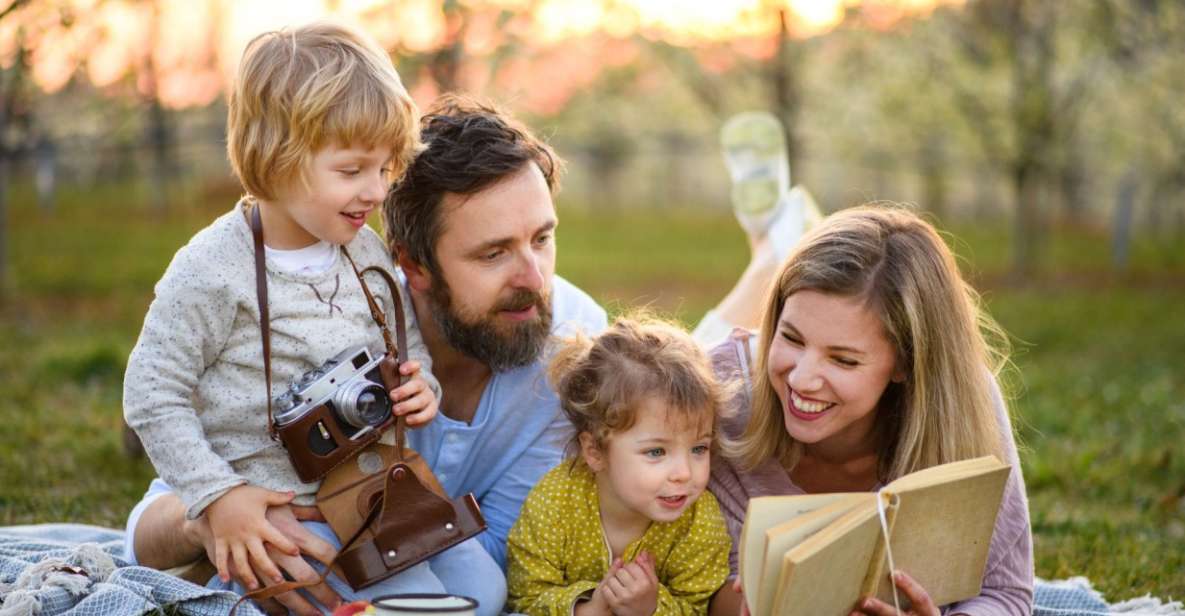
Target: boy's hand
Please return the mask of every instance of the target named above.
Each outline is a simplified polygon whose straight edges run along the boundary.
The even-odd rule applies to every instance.
[[[264,542],[269,543],[277,549],[294,556],[299,554],[298,547],[266,519],[267,507],[288,504],[294,496],[293,492],[281,493],[254,486],[240,485],[231,489],[208,506],[204,513],[208,520],[215,546],[215,557],[214,562],[221,580],[225,582],[231,580],[231,560],[240,580],[249,591],[260,587],[253,571],[258,571],[270,580],[279,580],[283,578],[278,568],[266,552]]]
[[[281,552],[270,545],[265,546],[269,557],[284,572],[285,578],[298,582],[312,582],[320,578],[319,573],[305,560],[306,556],[325,564],[330,563],[337,552],[334,547],[305,528],[300,521],[325,521],[324,517],[316,507],[307,507],[282,505],[268,508],[266,515],[268,521],[293,541],[300,550],[300,555],[294,556]],[[271,599],[258,601],[260,607],[268,614],[307,616],[320,616],[323,612],[310,601],[308,596],[326,608],[333,609],[341,604],[341,599],[327,583],[323,582],[300,590],[281,594]],[[214,563],[216,550],[208,519],[204,515],[197,520],[185,522],[200,529],[197,535],[205,549],[210,561]],[[232,577],[246,588],[246,583],[232,562],[229,567]],[[272,583],[279,583],[280,579],[272,578]],[[255,573],[267,579],[266,575]]]
[[[293,557],[267,545],[268,555],[286,574],[289,579],[298,582],[313,582],[321,576],[306,560],[306,556],[327,566],[337,553],[334,546],[312,533],[301,524],[302,520],[325,522],[324,517],[316,507],[280,506],[267,509],[267,520],[293,542],[300,549],[300,554]],[[319,615],[323,612],[306,600],[305,592],[327,609],[334,609],[341,604],[341,599],[326,581],[300,590],[279,595],[274,599],[289,611],[298,615]],[[271,583],[277,583],[283,580],[274,578]]]
[[[434,392],[423,377],[419,373],[421,368],[418,361],[409,361],[401,364],[399,368],[400,373],[411,378],[401,386],[390,391],[390,397],[393,403],[393,413],[398,416],[406,416],[407,426],[414,427],[425,425],[436,416],[439,406],[439,402]]]
[[[658,588],[659,583],[655,572],[653,558],[646,552],[641,552],[631,563],[623,564],[615,569],[611,568],[598,590],[603,589],[605,598],[614,616],[651,616],[657,610]]]

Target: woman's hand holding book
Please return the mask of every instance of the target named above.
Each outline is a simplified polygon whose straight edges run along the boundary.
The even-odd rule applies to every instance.
[[[903,613],[906,616],[939,616],[940,612],[934,604],[926,590],[905,572],[897,571],[893,577],[895,583],[909,601],[911,609]],[[901,613],[895,607],[875,598],[866,598],[859,606],[859,610],[853,612],[851,616],[865,615],[870,616],[897,616]]]

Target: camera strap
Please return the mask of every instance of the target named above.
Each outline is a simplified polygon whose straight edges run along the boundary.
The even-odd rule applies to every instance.
[[[338,463],[328,470],[328,483],[332,484],[341,475],[360,488],[376,488],[357,501],[347,494],[336,499],[332,508],[327,509],[322,494],[318,492],[318,505],[339,538],[349,536],[318,580],[310,582],[287,582],[259,589],[245,595],[244,599],[262,600],[284,592],[317,584],[333,569],[339,569],[351,586],[356,589],[374,584],[483,531],[486,525],[473,494],[449,500],[423,458],[405,444],[406,418],[397,415],[368,435],[363,447],[371,447],[391,422],[395,425],[395,443],[385,471],[357,479],[357,469]],[[399,363],[407,360],[407,322],[401,299],[401,286],[389,271],[379,266],[370,266],[360,270],[343,245],[342,251],[359,281],[372,316],[382,335],[388,354],[378,366],[385,385],[398,387],[409,379],[398,372]],[[270,333],[264,244],[259,204],[254,203],[250,215],[254,244],[257,298],[259,305],[268,410],[268,433],[275,440],[280,440],[272,409],[270,363]],[[395,319],[395,335],[393,341],[387,317],[367,285],[363,275],[376,272],[388,287]]]
[[[379,328],[389,355],[399,363],[408,360],[406,337],[406,319],[400,298],[399,285],[388,271],[378,266],[371,266],[360,270],[343,244],[341,249],[359,281],[373,319]],[[249,223],[253,234],[257,301],[259,309],[268,414],[268,435],[274,441],[278,440],[274,419],[271,391],[270,348],[270,316],[269,312],[264,242],[259,203],[252,203]],[[364,273],[375,272],[384,280],[391,295],[395,320],[395,341],[391,336],[387,318],[364,280]],[[404,443],[405,418],[399,417],[395,421],[396,441],[400,460]],[[396,371],[397,386],[402,385],[407,379]]]
[[[399,284],[388,271],[378,266],[370,266],[360,270],[343,245],[342,252],[346,257],[357,277],[361,286],[373,318],[382,334],[389,358],[395,358],[395,366],[409,359],[407,351],[406,317],[402,305]],[[387,320],[365,281],[364,275],[369,272],[376,272],[388,287],[388,292],[392,299],[396,333],[394,344],[391,338]],[[402,416],[397,416],[395,422],[395,439],[397,459],[402,460],[404,456],[404,434],[406,427],[406,419]],[[395,369],[396,388],[405,383],[407,378]]]
[[[275,427],[272,404],[270,358],[270,319],[268,301],[265,256],[262,227],[259,202],[253,202],[251,206],[250,224],[253,235],[257,301],[260,314],[260,326],[262,337],[262,344],[268,415],[268,435],[274,442],[279,440]]]

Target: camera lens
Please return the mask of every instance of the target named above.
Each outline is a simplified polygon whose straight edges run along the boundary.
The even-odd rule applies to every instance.
[[[342,420],[357,428],[363,428],[367,426],[377,426],[387,419],[390,414],[391,404],[386,390],[380,385],[368,380],[360,379],[349,383],[338,390],[334,397],[334,404]]]

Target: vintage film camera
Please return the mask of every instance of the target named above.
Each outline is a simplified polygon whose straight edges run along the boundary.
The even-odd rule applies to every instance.
[[[391,403],[382,370],[385,353],[375,357],[363,346],[344,350],[314,369],[305,373],[295,380],[287,391],[275,400],[275,425],[279,438],[287,450],[298,475],[304,483],[319,480],[333,468],[376,439],[394,420]]]

